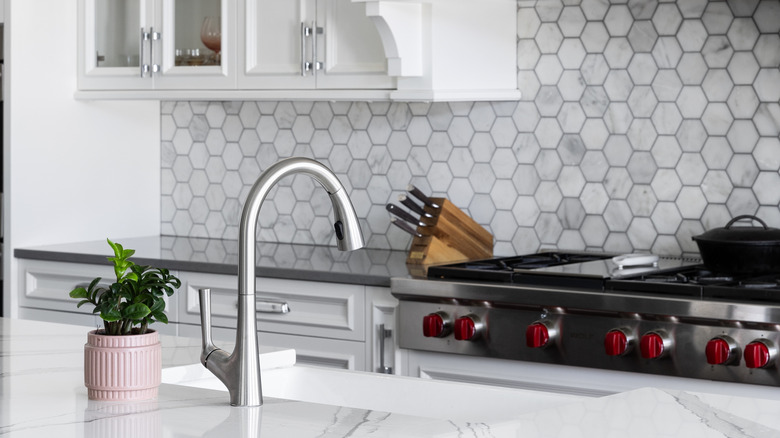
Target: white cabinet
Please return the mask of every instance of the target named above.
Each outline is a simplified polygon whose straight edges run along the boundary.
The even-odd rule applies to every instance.
[[[123,1],[79,0],[79,59],[78,86],[80,90],[165,90],[188,89],[234,89],[236,82],[235,56],[236,52],[236,0],[129,0]],[[203,37],[207,17],[219,25]],[[214,50],[208,48],[205,43],[209,43]]]
[[[366,15],[364,5],[347,0],[246,0],[245,5],[246,28],[245,35],[245,66],[239,77],[239,89],[360,89],[395,88],[395,80],[387,75],[387,64],[381,40],[375,26]]]

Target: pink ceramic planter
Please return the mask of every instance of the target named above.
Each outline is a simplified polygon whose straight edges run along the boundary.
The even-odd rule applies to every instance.
[[[88,389],[88,399],[106,401],[140,400],[156,398],[161,380],[161,347],[158,334],[155,330],[142,335],[110,336],[100,334],[92,330],[88,335],[88,340],[85,346],[85,385]]]

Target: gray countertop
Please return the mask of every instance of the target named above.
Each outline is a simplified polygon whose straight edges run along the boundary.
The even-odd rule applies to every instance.
[[[407,254],[403,251],[372,249],[363,249],[350,252],[341,252],[335,247],[280,243],[258,242],[257,276],[390,287],[390,277],[404,277],[410,275],[405,262]],[[114,240],[126,248],[137,250],[132,260],[138,264],[145,264],[176,270],[220,274],[236,275],[238,263],[238,242],[233,240],[163,236],[149,236]],[[91,264],[109,264],[106,258],[113,253],[106,241],[100,240],[14,249],[15,258]]]

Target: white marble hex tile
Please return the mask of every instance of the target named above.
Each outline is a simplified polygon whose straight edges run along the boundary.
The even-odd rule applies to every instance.
[[[535,200],[532,196],[527,196],[520,195],[516,199],[512,209],[512,213],[519,227],[532,227],[536,222],[540,213],[539,208]]]
[[[508,179],[512,177],[518,164],[516,157],[512,150],[508,148],[502,148],[497,150],[496,150],[490,162],[490,166],[497,178]]]
[[[599,182],[589,182],[586,183],[580,196],[581,201],[584,209],[587,214],[597,215],[601,215],[609,202],[609,197],[603,185]]]
[[[533,101],[536,97],[540,89],[541,85],[533,70],[518,70],[517,79],[518,86],[521,91],[521,96],[520,101]]]
[[[585,121],[580,132],[580,136],[585,147],[590,150],[602,150],[609,136],[609,133],[602,119],[596,118],[587,118]]]
[[[701,189],[696,186],[684,186],[681,189],[675,201],[677,208],[684,219],[699,219],[707,205],[707,201]]]
[[[557,119],[561,128],[564,133],[579,133],[586,119],[586,116],[578,102],[564,102],[560,111],[558,114]]]
[[[733,19],[733,15],[728,5],[724,2],[709,2],[702,16],[702,21],[709,34],[726,34],[730,26]]]
[[[457,147],[453,149],[448,162],[452,175],[456,177],[467,177],[470,173],[474,165],[474,161],[469,149],[464,147]]]
[[[656,238],[650,250],[651,253],[656,254],[675,255],[679,255],[683,252],[675,235],[667,235],[659,234]]]
[[[517,106],[517,102],[513,101],[494,101],[489,103],[494,111],[497,117],[511,117],[514,113]]]
[[[585,90],[586,86],[579,70],[565,70],[562,74],[557,84],[558,90],[564,101],[576,101],[580,100]]]
[[[541,243],[538,238],[533,228],[529,227],[519,227],[516,232],[512,240],[513,254],[526,254],[533,253],[538,251]]]
[[[706,97],[701,87],[699,86],[684,86],[681,91],[676,100],[677,106],[682,116],[687,119],[696,119],[700,118],[704,111],[708,102]]]
[[[537,125],[541,117],[537,108],[533,102],[519,102],[513,114],[512,118],[518,131],[522,133],[525,132],[533,132]]]
[[[369,197],[374,204],[384,204],[389,201],[393,190],[387,178],[381,175],[373,175],[370,179],[366,190],[367,190]]]
[[[727,70],[734,84],[743,85],[749,85],[753,83],[760,69],[759,65],[752,52],[746,51],[741,51],[733,54],[728,66],[727,65]]]
[[[556,54],[542,54],[536,66],[535,71],[540,83],[544,86],[547,85],[556,85],[563,71],[563,68]]]
[[[701,187],[704,194],[709,203],[725,203],[733,188],[733,186],[729,177],[725,170],[708,170],[702,182]]]
[[[702,87],[707,97],[710,102],[722,102],[726,101],[730,92],[733,87],[733,83],[728,73],[725,69],[709,69],[702,83]]]
[[[611,167],[607,173],[603,182],[604,187],[609,195],[611,200],[616,200],[625,199],[630,191],[633,183],[627,169],[624,167]]]
[[[206,173],[210,182],[214,184],[219,184],[223,181],[226,171],[225,166],[221,158],[217,156],[211,156],[208,161],[205,168]]]
[[[623,135],[612,135],[608,138],[603,150],[608,162],[611,166],[625,166],[628,162],[633,151],[631,144],[627,136]]]
[[[671,102],[677,100],[683,86],[683,82],[679,76],[678,71],[671,69],[664,69],[657,72],[652,82],[652,89],[656,99],[660,102]]]
[[[259,166],[256,160],[252,159],[245,159],[241,161],[238,169],[238,173],[242,182],[247,185],[253,184],[257,179],[261,173]],[[190,183],[194,190],[193,181],[191,178]]]
[[[564,37],[556,23],[552,22],[546,22],[541,24],[535,36],[535,40],[539,49],[542,54],[555,54],[559,49]]]
[[[623,200],[612,199],[608,203],[604,211],[603,216],[605,223],[610,231],[624,232],[627,231],[633,216],[627,201]]]
[[[747,0],[743,1],[737,0],[726,0],[732,12],[735,17],[751,17],[754,13],[760,1],[761,0]]]
[[[240,175],[237,170],[227,170],[224,177],[222,181],[222,186],[225,193],[228,198],[238,198],[243,191],[244,185]]]
[[[309,115],[311,119],[313,125],[315,129],[327,129],[329,126],[333,117],[333,112],[330,106],[327,102],[314,102],[312,106],[311,112]]]
[[[366,130],[372,117],[370,109],[366,102],[353,102],[347,113],[347,117],[353,129],[360,130]]]
[[[539,28],[541,21],[534,8],[520,7],[517,14],[517,34],[518,38],[533,38]]]
[[[539,48],[534,39],[522,39],[518,41],[517,48],[517,65],[520,70],[532,70],[536,65],[541,55]]]
[[[609,0],[581,0],[580,7],[587,20],[594,21],[603,20],[607,13],[609,8],[610,2]]]
[[[562,130],[556,118],[548,117],[544,117],[539,122],[534,133],[540,147],[544,149],[552,149],[557,148],[563,135]]]
[[[429,141],[427,147],[431,157],[434,162],[447,162],[453,149],[453,145],[448,135],[442,132],[434,132]]]
[[[657,166],[651,153],[644,151],[634,151],[626,167],[633,182],[635,183],[650,183],[657,170]]]
[[[760,135],[765,136],[776,136],[780,135],[780,103],[761,103],[758,108],[754,117],[753,120]]]
[[[685,52],[698,52],[702,50],[708,35],[701,21],[697,20],[684,20],[676,36],[682,48]]]
[[[446,192],[453,178],[453,175],[451,170],[447,163],[439,162],[434,162],[431,167],[428,173],[428,180],[432,190],[435,192]],[[475,191],[480,192],[480,187],[475,186]],[[489,188],[487,190],[489,193]],[[490,183],[491,187],[492,183]]]
[[[526,164],[533,164],[541,149],[541,147],[536,136],[532,134],[524,133],[520,133],[516,138],[515,142],[512,147],[512,151],[516,159],[517,163]],[[491,159],[491,163],[495,162]]]
[[[338,173],[343,173],[347,171],[352,160],[352,157],[349,150],[346,145],[334,145],[329,155],[328,160],[331,165],[331,170]]]
[[[701,51],[702,54],[706,63],[709,68],[723,68],[727,67],[732,55],[733,55],[734,51],[728,38],[724,35],[709,35]]]
[[[557,183],[562,195],[565,197],[578,197],[581,193],[586,182],[581,169],[577,166],[564,166],[561,171]]]
[[[580,228],[580,233],[586,245],[590,247],[602,247],[609,234],[609,230],[603,218],[599,215],[587,215],[584,219]]]
[[[775,207],[780,203],[780,190],[777,189],[780,187],[780,174],[775,172],[761,171],[757,177],[752,187],[752,189],[756,198],[760,204]]]
[[[753,151],[753,156],[760,170],[765,171],[776,171],[780,170],[780,138],[761,137]]]
[[[701,156],[709,169],[726,169],[733,155],[732,149],[729,143],[725,137],[709,136],[701,151]]]
[[[557,243],[563,230],[563,225],[558,217],[556,213],[548,213],[543,211],[539,216],[537,222],[534,226],[534,229],[541,243],[553,245]]]
[[[259,121],[261,115],[256,103],[251,101],[247,101],[242,103],[241,108],[238,115],[243,127],[246,129],[251,129],[255,127]]]
[[[490,130],[496,120],[496,116],[491,105],[487,102],[476,102],[473,106],[468,116],[468,118],[474,130],[480,132],[486,132]]]
[[[736,50],[752,50],[759,36],[759,31],[751,17],[744,17],[742,18],[734,18],[730,27],[727,33],[727,36],[732,46]]]
[[[475,162],[490,162],[497,148],[490,134],[486,133],[475,133],[468,147]],[[512,137],[512,142],[507,146],[511,147],[515,140],[516,136],[516,130],[513,125],[512,128],[506,130],[515,133]],[[509,124],[513,123],[510,119]],[[506,144],[501,146],[506,147]]]
[[[634,251],[634,249],[626,234],[624,233],[610,232],[603,246],[604,251],[615,253],[626,253]]]
[[[328,157],[329,152],[333,145],[333,142],[329,134],[326,130],[319,129],[314,132],[309,145],[311,149],[314,159],[324,159]],[[405,133],[403,133],[404,137]],[[408,144],[408,137],[407,142]]]
[[[278,127],[275,120],[272,116],[266,115],[262,115],[257,125],[254,129],[259,138],[261,142],[269,143],[274,141],[278,132]],[[221,136],[221,130],[220,133]]]
[[[606,126],[611,134],[623,134],[627,133],[633,118],[627,103],[623,102],[611,102],[608,106],[604,119]]]
[[[562,11],[564,6],[561,0],[549,0],[551,1],[539,2],[535,5],[536,11],[540,18],[542,22],[553,22],[557,21]]]
[[[695,52],[689,52],[683,54],[677,67],[676,71],[682,83],[686,85],[700,85],[705,78],[708,68],[706,62],[701,53]]]
[[[604,51],[604,57],[611,69],[623,69],[627,68],[632,57],[634,55],[633,50],[630,45],[627,38],[623,37],[614,37],[609,40]]]
[[[634,86],[632,89],[627,101],[630,109],[634,117],[641,118],[646,118],[651,116],[658,101],[652,87],[648,86]]]
[[[721,227],[724,227],[733,217],[724,203],[709,203],[701,217],[701,222],[705,230]]]
[[[585,26],[580,37],[585,48],[588,53],[602,53],[609,39],[609,35],[606,28],[602,22],[594,21],[588,21]]]
[[[684,185],[697,185],[701,184],[707,173],[708,169],[700,154],[685,152],[682,155],[675,169]]]
[[[694,219],[683,219],[676,235],[677,242],[683,253],[692,256],[698,256],[698,247],[691,237],[702,234],[705,232],[704,228],[698,218]]]
[[[780,35],[776,34],[762,34],[758,39],[754,48],[753,47],[753,52],[760,66],[764,68],[777,68],[780,64],[780,50],[776,50],[780,45]]]
[[[759,203],[753,191],[749,188],[734,188],[730,194],[726,202],[726,207],[733,216],[748,214],[754,215],[758,209]]]
[[[189,103],[183,101],[179,101],[175,103],[175,104],[171,114],[175,123],[178,128],[184,128],[188,127],[193,117],[193,113]]]
[[[632,89],[633,85],[631,78],[627,70],[611,70],[608,74],[604,84],[604,88],[610,101],[626,101]]]
[[[726,171],[734,187],[751,187],[755,181],[759,173],[759,169],[751,154],[735,154],[727,166]]]
[[[297,202],[293,210],[292,217],[294,223],[297,229],[301,229],[306,230],[310,229],[313,223],[315,217],[312,208],[308,203],[304,202]],[[368,213],[363,212],[363,217]]]
[[[634,216],[641,216],[648,217],[653,211],[658,201],[651,186],[643,184],[634,184],[626,200],[631,211]]]
[[[412,174],[406,161],[393,161],[387,171],[387,180],[392,190],[405,190],[412,178]]]
[[[193,225],[192,220],[187,210],[179,209],[174,214],[174,216],[171,222],[172,227],[176,235],[189,235],[191,229]]]
[[[412,118],[406,131],[407,134],[413,146],[426,146],[433,132],[427,117],[417,116]],[[333,140],[338,143],[336,139]]]
[[[658,69],[652,55],[648,53],[637,53],[632,58],[628,67],[628,71],[634,85],[648,85],[652,84]]]
[[[736,153],[751,153],[759,140],[759,136],[754,124],[751,120],[735,120],[732,124],[727,134],[727,138],[731,146],[731,149]]]
[[[468,213],[474,220],[481,224],[489,224],[496,212],[495,206],[492,200],[488,194],[475,193],[468,207]]]
[[[657,165],[661,168],[672,169],[677,165],[682,154],[682,149],[676,137],[669,135],[664,135],[658,137],[652,147],[651,153]]]
[[[677,39],[671,36],[659,37],[652,51],[652,55],[656,64],[659,69],[671,69],[676,68],[682,56],[683,51]]]
[[[205,144],[200,142],[195,142],[190,149],[189,158],[193,168],[196,169],[204,169],[207,163],[209,158],[209,154]]]
[[[259,150],[261,143],[256,131],[253,129],[244,129],[239,139],[238,144],[244,157],[255,157]]]
[[[702,122],[710,135],[726,135],[733,120],[733,118],[726,103],[712,102],[708,104],[702,117]]]
[[[330,135],[333,142],[337,144],[346,144],[349,139],[352,132],[352,129],[348,119],[345,115],[335,115],[332,119],[328,129]],[[262,140],[262,131],[259,131]],[[424,140],[427,141],[427,136]]]
[[[762,33],[776,33],[780,32],[780,3],[769,1],[761,1],[759,4],[753,17],[759,29]]]
[[[690,152],[699,152],[703,146],[708,137],[705,128],[699,119],[685,119],[681,124],[676,135],[675,135],[683,151]]]
[[[777,64],[772,68],[762,68],[757,75],[752,88],[754,88],[759,100],[765,102],[775,102],[780,101],[780,71]],[[776,51],[780,54],[780,49]]]
[[[658,3],[656,0],[628,0],[628,6],[631,12],[632,16],[635,20],[647,20],[651,19],[654,13]]]
[[[387,118],[383,116],[374,116],[369,123],[367,130],[368,135],[373,144],[387,144],[387,143],[392,132],[392,129]]]
[[[170,144],[172,144],[174,150],[176,154],[183,155],[187,155],[190,151],[192,146],[193,140],[189,130],[185,129],[177,129]]]
[[[580,169],[586,181],[597,182],[603,180],[609,168],[609,165],[603,152],[599,150],[587,150],[585,153],[580,164]]]
[[[204,141],[207,135],[209,130],[210,130],[205,115],[201,114],[194,114],[191,120],[188,128],[187,128],[191,136],[194,141]]]
[[[540,151],[534,163],[534,165],[540,178],[545,181],[555,181],[558,177],[563,166],[563,164],[556,150],[550,149],[545,149]]]
[[[266,169],[278,161],[280,157],[277,154],[272,144],[262,144],[256,157],[256,159],[261,169]]]
[[[579,230],[586,216],[585,211],[579,199],[575,198],[564,198],[556,213],[564,229],[573,230],[571,231]]]
[[[565,6],[562,11],[557,23],[563,36],[569,38],[576,38],[580,36],[586,24],[586,18],[579,6]]]
[[[635,217],[626,233],[628,238],[634,249],[648,251],[651,249],[657,235],[657,231],[654,227],[654,222],[649,218]]]
[[[367,164],[371,170],[372,174],[385,175],[389,169],[389,168],[392,163],[392,159],[386,146],[382,145],[376,145],[372,146],[366,159]]]
[[[469,179],[472,185],[474,192],[480,194],[486,194],[490,192],[496,180],[495,174],[494,174],[488,163],[476,163],[473,167],[472,171],[469,175]]]
[[[632,122],[628,131],[627,136],[634,150],[650,150],[654,143],[657,137],[657,133],[651,120],[646,118],[635,118]]]
[[[675,103],[669,102],[661,102],[656,107],[651,118],[658,134],[663,135],[673,135],[676,133],[682,122],[682,117]]]
[[[468,206],[474,194],[469,181],[467,178],[453,178],[453,179],[447,192],[447,197],[450,202],[457,206]]]
[[[563,197],[557,184],[555,181],[542,181],[539,185],[533,196],[541,212],[555,212],[558,208]]]
[[[490,131],[489,136],[492,140],[492,143],[500,147],[511,147],[518,133],[512,119],[508,117],[498,117],[493,124]],[[487,133],[476,132],[469,145],[470,147],[474,142],[474,138],[478,135],[482,135]]]
[[[674,169],[659,169],[653,178],[651,185],[656,196],[661,201],[673,201],[677,198],[679,193],[683,186],[677,174]]]
[[[708,2],[708,0],[690,0],[686,1],[677,3],[681,13],[684,18],[701,18],[704,12]]]
[[[511,210],[518,195],[517,191],[512,180],[508,179],[497,179],[490,192],[490,195],[493,200],[495,205],[498,210]],[[501,240],[510,240],[511,236],[509,238]]]
[[[658,38],[658,34],[655,29],[651,21],[647,20],[643,20],[641,21],[635,21],[628,35],[629,42],[635,52],[651,52]]]
[[[588,117],[601,118],[606,111],[609,103],[609,99],[603,86],[587,86],[580,101],[583,110]]]
[[[447,135],[450,141],[453,146],[468,146],[475,132],[469,119],[466,117],[458,116],[460,117],[454,117],[447,131]],[[435,133],[431,138],[432,139],[435,137]]]
[[[584,59],[580,71],[584,80],[587,85],[602,85],[610,69],[608,62],[602,53],[588,53]]]
[[[490,223],[490,227],[494,236],[497,241],[510,241],[514,235],[517,228],[517,224],[511,212],[503,210],[497,210],[494,216]]]
[[[627,36],[627,35],[634,20],[627,5],[612,4],[604,18],[604,22],[611,37]]]

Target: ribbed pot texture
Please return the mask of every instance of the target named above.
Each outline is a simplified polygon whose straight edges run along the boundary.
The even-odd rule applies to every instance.
[[[85,346],[85,385],[88,390],[88,399],[105,401],[142,400],[156,397],[161,380],[161,346],[158,333],[154,330],[142,335],[110,336],[100,334],[96,331],[90,331],[88,335],[88,340]]]

